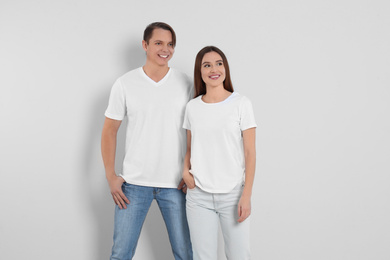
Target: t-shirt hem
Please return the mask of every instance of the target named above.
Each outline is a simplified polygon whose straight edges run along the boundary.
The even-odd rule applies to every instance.
[[[253,124],[253,125],[246,126],[242,128],[241,127],[241,131],[242,131],[252,128],[257,128],[257,124]]]
[[[105,116],[111,119],[118,120],[123,120],[124,117],[122,116],[115,115],[107,112],[106,111]]]
[[[169,188],[177,188],[179,184],[179,181],[177,184],[167,183],[158,183],[144,182],[134,181],[130,179],[125,177],[126,176],[121,176],[126,182],[127,183],[134,185],[149,187]]]
[[[195,185],[199,188],[206,192],[211,193],[228,193],[232,191],[237,185],[243,182],[241,178],[240,181],[239,181],[236,183],[231,187],[222,189],[206,189],[201,186],[197,184]]]

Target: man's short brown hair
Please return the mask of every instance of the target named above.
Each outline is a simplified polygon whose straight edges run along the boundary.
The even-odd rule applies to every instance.
[[[176,45],[176,36],[174,31],[172,27],[169,25],[165,23],[161,22],[155,22],[150,24],[149,24],[144,31],[143,39],[148,45],[149,43],[150,38],[151,40],[152,34],[154,29],[162,29],[170,31],[172,35],[172,43],[174,48]]]

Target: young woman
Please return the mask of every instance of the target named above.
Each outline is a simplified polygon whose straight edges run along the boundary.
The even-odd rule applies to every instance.
[[[217,259],[217,239],[219,222],[224,236],[226,258],[231,260],[250,259],[249,226],[249,216],[251,212],[251,196],[255,170],[255,134],[256,124],[251,103],[248,98],[234,92],[230,76],[228,63],[225,54],[215,46],[208,46],[199,51],[196,58],[194,72],[195,98],[187,104],[183,126],[187,131],[187,150],[184,163],[183,174],[183,179],[187,186],[187,201],[186,208],[194,256],[194,260]]]

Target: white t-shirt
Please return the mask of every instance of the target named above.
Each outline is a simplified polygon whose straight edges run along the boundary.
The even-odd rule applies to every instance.
[[[191,131],[191,167],[190,171],[194,176],[196,185],[204,191],[214,193],[225,193],[229,192],[237,185],[244,180],[245,174],[245,161],[242,135],[242,131],[250,128],[257,127],[254,116],[252,105],[249,99],[235,92],[222,102],[216,103],[207,103],[203,102],[200,96],[190,101],[187,105],[183,127]]]
[[[106,117],[117,120],[122,120],[126,115],[128,119],[126,134],[125,156],[123,164],[123,171],[120,175],[126,182],[137,185],[153,187],[176,188],[181,179],[182,168],[186,145],[186,134],[182,126],[186,103],[191,98],[192,82],[185,74],[171,68],[163,79],[156,83],[146,75],[142,67],[140,67],[127,73],[116,80],[111,91],[108,108],[105,113]]]

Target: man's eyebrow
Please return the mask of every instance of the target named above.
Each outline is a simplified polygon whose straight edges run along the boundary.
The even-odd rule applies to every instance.
[[[165,43],[164,42],[163,40],[158,40],[158,39],[154,41],[154,43],[159,42]],[[173,41],[169,41],[168,44],[173,44]]]

